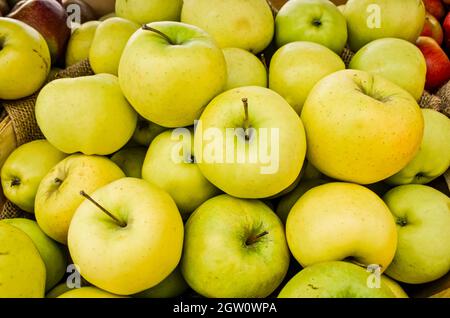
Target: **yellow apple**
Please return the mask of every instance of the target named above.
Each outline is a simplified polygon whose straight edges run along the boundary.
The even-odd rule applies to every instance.
[[[70,38],[67,46],[65,62],[67,67],[75,64],[85,59],[88,59],[89,55],[90,48],[95,35],[96,30],[101,23],[98,21],[90,21],[83,24],[79,27],[74,30]]]
[[[291,252],[300,264],[305,267],[318,263],[328,261],[336,261],[350,259],[356,263],[365,266],[374,264],[380,265],[383,272],[389,265],[395,254],[397,243],[397,232],[394,218],[385,203],[374,193],[363,186],[347,183],[330,183],[313,188],[302,196],[292,208],[286,221],[286,231],[287,239]]]
[[[80,195],[80,191],[85,191],[91,193],[100,187],[125,176],[121,169],[115,164],[107,158],[96,156],[89,156],[76,154],[68,157],[55,166],[42,180],[36,195],[35,206],[35,213],[37,221],[42,230],[49,236],[60,243],[66,244],[67,240],[67,232],[73,215],[78,207],[82,202],[84,198]]]
[[[83,287],[71,290],[64,293],[58,296],[57,298],[125,298],[122,296],[115,295],[100,289],[92,286],[87,286],[89,287]]]
[[[116,4],[115,8],[117,16],[125,18],[142,25],[142,24],[160,21],[179,21],[183,0],[116,0]]]

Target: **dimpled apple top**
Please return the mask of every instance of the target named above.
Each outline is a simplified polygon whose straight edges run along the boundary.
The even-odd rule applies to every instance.
[[[277,298],[395,298],[394,294],[384,280],[381,280],[380,288],[369,288],[368,283],[372,274],[362,267],[350,263],[342,262],[324,262],[304,269],[290,280],[281,291]]]
[[[195,26],[174,22],[155,22],[148,25],[139,30],[131,37],[124,50],[119,66],[119,81],[124,94],[139,114],[145,118],[162,126],[169,127],[179,127],[193,125],[195,120],[199,117],[204,107],[213,97],[222,92],[227,79],[225,58],[222,52],[208,34]]]
[[[81,152],[90,155],[107,155],[115,152],[125,145],[133,135],[137,121],[137,114],[129,104],[121,92],[117,77],[109,74],[98,74],[98,75],[75,78],[55,80],[46,85],[41,91],[38,96],[35,109],[37,122],[44,135],[51,144],[65,153]]]
[[[330,183],[313,188],[302,196],[291,209],[286,222],[286,235],[290,250],[299,263],[304,267],[321,262],[343,260],[349,258],[353,259],[359,264],[366,266],[373,264],[380,265],[382,271],[386,269],[393,259],[397,244],[397,233],[394,219],[385,203],[374,193],[363,186],[347,183]]]
[[[213,36],[221,48],[231,47],[244,49],[254,53],[258,53],[264,50],[270,43],[273,37],[274,31],[274,21],[272,12],[266,0],[184,0],[181,16],[181,21],[190,24],[198,26]]]
[[[347,27],[345,17],[334,4],[327,0],[290,0],[281,8],[276,18],[276,41],[278,48],[288,43],[299,41],[305,41],[317,43],[327,47],[338,54],[341,54],[347,42]]]
[[[50,53],[44,38],[33,28],[22,22],[8,18],[0,18],[0,99],[17,99],[25,97],[32,94],[40,88],[44,83],[50,70],[51,64]]]
[[[321,80],[312,90],[305,103],[301,115],[306,131],[308,146],[308,160],[318,169],[325,174],[338,180],[349,181],[362,184],[370,184],[386,179],[399,171],[409,163],[419,150],[423,135],[424,120],[419,106],[413,97],[407,92],[393,83],[379,76],[356,70],[343,70],[330,75]]]
[[[302,122],[297,114],[289,104],[278,94],[266,88],[251,86],[230,90],[216,97],[206,108],[201,117],[195,133],[195,151],[198,164],[203,175],[218,188],[231,195],[243,198],[265,198],[278,194],[292,184],[298,176],[301,170],[305,156],[306,148],[305,134]],[[248,117],[246,122],[246,113],[243,99],[247,99],[248,105]],[[247,127],[253,131],[247,136],[243,133]],[[234,135],[229,133],[228,129],[234,129]]]
[[[261,201],[237,199],[228,195],[221,195],[207,201],[192,214],[186,224],[185,242],[181,267],[184,278],[195,291],[205,297],[234,298],[250,298],[267,297],[279,286],[286,274],[289,263],[289,252],[285,238],[283,225],[273,211]]]
[[[0,298],[43,298],[45,291],[45,281],[46,273],[45,266],[38,251],[30,237],[14,226],[4,223],[0,223]]]
[[[344,14],[347,20],[349,35],[349,44],[351,49],[355,52],[368,43],[377,39],[389,37],[401,38],[414,43],[417,39],[422,31],[425,20],[425,15],[426,11],[422,0],[350,0],[345,4]]]
[[[156,285],[165,279],[176,267],[180,260],[183,244],[183,223],[179,212],[173,200],[166,192],[143,180],[132,178],[123,178],[107,185],[94,192],[91,197],[125,225],[122,227],[90,201],[85,200],[77,210],[70,225],[68,237],[69,250],[75,264],[79,265],[83,277],[92,284],[109,292],[121,295],[129,295],[143,291]]]

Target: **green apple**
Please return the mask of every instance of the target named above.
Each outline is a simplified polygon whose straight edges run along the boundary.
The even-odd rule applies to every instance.
[[[0,227],[0,298],[40,298],[44,297],[45,290],[46,272],[45,265],[38,251],[30,237],[21,230],[11,225],[1,222]]]
[[[73,31],[68,43],[66,53],[65,61],[66,67],[73,65],[85,59],[89,59],[89,53],[91,45],[95,35],[96,30],[101,22],[97,21],[91,21],[84,23]]]
[[[119,63],[123,50],[132,34],[139,29],[139,25],[123,18],[115,17],[114,18],[110,18],[100,24],[97,29],[89,51],[89,62],[95,74],[106,73],[112,74],[117,76]]]
[[[41,257],[44,262],[46,269],[46,291],[47,291],[54,287],[62,278],[65,273],[67,265],[67,256],[63,247],[44,234],[35,221],[22,218],[16,218],[14,219],[7,219],[0,221],[0,223],[6,223],[12,225],[26,233],[32,240],[38,250]]]
[[[132,141],[142,146],[149,146],[155,137],[167,129],[167,128],[158,125],[145,119],[138,115],[138,120],[136,128],[132,138]]]
[[[395,174],[407,165],[414,157],[418,151],[422,140],[424,121],[419,105],[409,93],[396,85],[380,76],[357,70],[343,70],[330,75],[321,80],[313,89],[305,102],[301,116],[305,127],[308,145],[308,160],[319,170],[328,176],[339,180],[365,184],[371,184],[385,179]]]
[[[102,22],[108,19],[113,18],[118,16],[114,13],[116,12],[111,12],[113,13],[109,13],[105,15],[104,15],[97,20],[101,22]]]
[[[41,91],[38,96],[35,109],[37,122],[44,135],[53,146],[66,153],[81,152],[88,155],[106,155],[114,153],[124,146],[131,138],[135,130],[137,121],[137,115],[124,96],[121,91],[117,77],[110,74],[98,74],[98,75],[75,78],[58,79],[47,84]]]
[[[227,79],[225,59],[222,52],[207,33],[196,27],[181,23],[173,22],[155,22],[144,26],[133,35],[126,46],[119,65],[119,81],[124,94],[139,114],[143,117],[159,125],[167,127],[179,127],[193,125],[195,120],[199,117],[204,107],[209,101],[223,90]]]
[[[133,295],[133,297],[140,298],[172,298],[177,297],[183,294],[188,288],[188,286],[182,275],[179,267],[177,267],[171,274],[160,283],[154,287],[137,294]]]
[[[369,282],[371,273],[359,266],[350,263],[338,261],[317,264],[302,270],[287,283],[281,291],[277,298],[395,298],[395,295],[388,285],[382,279],[380,283],[380,288],[370,288]]]
[[[121,168],[127,177],[141,178],[141,174],[142,168],[147,151],[147,149],[143,147],[132,147],[128,148],[125,148],[119,151],[112,156],[111,159],[114,162]]]
[[[269,79],[269,88],[275,91],[285,98],[298,114],[300,114],[305,101],[315,84],[324,77],[338,71],[345,69],[345,64],[339,56],[325,46],[311,42],[303,42],[300,41],[287,44],[279,49],[273,56],[270,64]]]
[[[275,37],[277,46],[280,47],[291,42],[302,41],[314,42],[325,46],[336,53],[341,54],[347,42],[347,26],[345,18],[338,8],[331,2],[327,0],[291,0],[284,5],[278,13],[275,23],[276,33]]]
[[[196,210],[190,217],[185,226],[185,240],[181,268],[183,275],[190,287],[203,296],[218,298],[257,298],[269,296],[281,283],[287,272],[289,264],[289,252],[285,239],[283,225],[274,212],[259,200],[245,200],[232,197],[228,195],[221,195],[207,201]]]
[[[203,29],[213,36],[221,48],[231,47],[244,49],[256,54],[264,50],[270,43],[273,37],[274,31],[274,21],[271,9],[266,0],[184,0],[181,16],[181,21],[190,24],[195,25]]]
[[[319,179],[314,179],[312,180],[300,181],[296,188],[293,191],[282,197],[277,206],[276,212],[279,217],[285,224],[289,213],[299,198],[303,196],[306,192],[315,187],[327,183],[327,181]]]
[[[51,61],[49,49],[45,40],[40,33],[30,26],[18,20],[0,17],[0,99],[12,100],[22,98],[30,95],[37,91],[44,84],[51,67]]]
[[[226,48],[222,50],[224,54],[227,66],[228,79],[224,90],[227,90],[239,87],[248,86],[256,86],[267,87],[267,70],[263,63],[253,54],[245,50],[237,48]]]
[[[394,38],[383,38],[371,42],[359,50],[350,62],[349,68],[365,71],[374,74],[382,76],[406,90],[418,101],[424,92],[427,68],[425,59],[420,49],[413,44],[405,40]]]
[[[306,150],[305,134],[301,120],[291,106],[278,94],[266,88],[251,86],[230,90],[214,98],[204,111],[197,126],[195,136],[195,151],[198,164],[203,175],[218,188],[231,195],[244,198],[265,198],[273,196],[287,188],[297,179],[302,167]]]
[[[374,193],[365,187],[355,184],[334,182],[315,187],[304,194],[293,206],[288,216],[286,224],[286,234],[289,247],[293,255],[302,266],[306,267],[321,262],[351,259],[356,263],[366,266],[373,264],[380,265],[382,272],[388,267],[394,256],[397,244],[397,232],[394,219],[385,203]]]
[[[180,260],[183,244],[183,223],[179,212],[173,200],[166,192],[143,180],[134,178],[123,178],[107,185],[94,192],[90,200],[85,200],[76,211],[69,228],[68,239],[69,250],[75,264],[79,265],[83,277],[92,284],[109,292],[120,295],[131,295],[145,290],[155,286],[165,279],[176,267]]]
[[[100,289],[92,286],[88,286],[70,290],[58,296],[57,298],[76,298],[80,299],[85,298],[123,298],[123,296],[121,296],[115,295]]]
[[[394,280],[385,275],[382,275],[381,278],[382,282],[387,286],[390,288],[390,289],[394,294],[396,298],[409,298],[409,296],[407,294],[399,284]]]
[[[425,20],[425,7],[422,0],[349,0],[346,4],[344,11],[348,26],[350,48],[355,52],[368,43],[378,39],[390,37],[399,38],[415,43],[422,31]]]
[[[36,140],[20,146],[13,151],[6,160],[1,170],[1,182],[4,194],[8,199],[24,211],[32,213],[34,210],[34,203],[37,189],[42,179],[55,165],[67,156],[58,150],[45,140]]]
[[[59,284],[56,286],[46,294],[45,298],[56,298],[61,295],[72,290],[67,284],[66,282]]]
[[[176,131],[170,130],[157,136],[151,144],[146,155],[142,170],[142,178],[147,181],[152,183],[169,193],[172,197],[181,213],[187,215],[194,211],[200,205],[207,200],[221,192],[207,180],[202,174],[198,166],[195,162],[194,139],[193,133],[186,129],[188,135],[186,141],[184,136],[179,136],[175,135]],[[174,156],[174,152],[179,150],[181,152],[178,156]],[[187,153],[182,153],[185,148]],[[179,137],[183,138],[180,142]]]
[[[83,201],[80,191],[91,193],[100,187],[125,176],[121,169],[114,163],[110,160],[104,157],[75,154],[68,157],[55,166],[50,171],[42,180],[37,191],[35,203],[35,213],[36,219],[41,229],[49,236],[53,239],[63,244],[67,244],[67,232],[73,215],[78,207]]]
[[[396,220],[398,232],[398,247],[393,262],[387,269],[386,274],[398,281],[413,284],[420,284],[433,281],[445,275],[450,269],[450,198],[444,194],[430,187],[422,185],[404,185],[395,188],[388,192],[383,198],[390,209]]]
[[[116,4],[115,9],[117,16],[125,18],[135,22],[141,25],[147,23],[158,21],[179,21],[180,17],[183,0],[171,0],[169,1],[165,0],[116,0]]]
[[[387,180],[388,183],[397,185],[414,183],[417,184],[425,184],[430,182],[445,173],[450,166],[450,149],[449,145],[450,135],[450,121],[448,117],[441,113],[431,109],[422,109],[425,124],[424,127],[424,135],[421,146],[417,154],[408,165],[399,172]]]

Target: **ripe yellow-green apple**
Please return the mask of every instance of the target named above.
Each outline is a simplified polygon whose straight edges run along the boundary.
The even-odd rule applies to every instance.
[[[76,298],[80,299],[85,298],[124,298],[124,297],[107,292],[96,287],[90,286],[86,286],[88,287],[84,287],[73,289],[62,294],[57,297],[58,298]]]
[[[0,18],[0,99],[12,100],[22,98],[30,95],[34,93],[44,84],[51,67],[51,62],[49,49],[45,40],[35,29],[20,21],[8,18]]]
[[[106,73],[112,74],[117,76],[120,59],[124,48],[132,34],[139,29],[139,25],[131,21],[117,17],[104,20],[98,27],[91,45],[89,53],[89,62],[95,74]]]
[[[315,84],[320,80],[326,76],[341,70],[345,70],[345,65],[341,58],[335,53],[323,45],[311,42],[303,42],[299,41],[284,45],[273,56],[270,64],[269,77],[269,88],[275,91],[285,98],[298,114],[300,114],[305,101]]]
[[[445,173],[450,166],[450,149],[449,145],[450,135],[450,121],[448,117],[441,113],[431,109],[422,109],[424,120],[424,135],[418,154],[402,170],[387,180],[388,183],[397,185],[414,183],[417,184],[425,184],[430,182]]]
[[[427,68],[425,58],[419,49],[413,44],[403,39],[391,38],[383,38],[371,42],[359,50],[350,62],[349,68],[365,71],[374,74],[382,76],[406,90],[417,100],[421,99],[425,86]]]
[[[195,151],[198,164],[203,175],[218,188],[231,195],[244,198],[265,198],[276,195],[290,186],[297,179],[302,167],[306,150],[305,132],[300,118],[290,105],[278,94],[266,88],[251,86],[230,90],[214,98],[204,111],[197,126],[195,136]]]
[[[119,151],[112,156],[111,159],[114,162],[120,167],[127,177],[141,178],[141,174],[142,168],[147,151],[147,149],[143,147],[132,147],[128,148],[125,148]]]
[[[375,264],[380,265],[383,272],[393,260],[397,244],[397,231],[393,216],[384,202],[375,193],[364,187],[356,184],[335,182],[315,187],[304,194],[291,209],[286,222],[286,233],[288,244],[293,255],[301,265],[305,267],[322,262],[349,259],[364,266]]]
[[[393,261],[385,273],[398,281],[413,284],[420,284],[433,281],[445,275],[450,269],[450,213],[450,198],[443,193],[424,185],[403,185],[390,190],[383,198],[396,219],[398,234],[398,247]]]
[[[67,156],[58,150],[45,140],[36,140],[20,146],[13,151],[9,156],[1,169],[1,182],[4,194],[8,199],[24,211],[32,213],[34,210],[34,203],[37,189],[42,179],[55,165]]]
[[[227,195],[221,195],[207,201],[192,214],[185,225],[185,242],[181,264],[181,268],[183,275],[190,287],[202,296],[218,298],[257,298],[269,296],[281,283],[287,272],[289,264],[289,252],[285,239],[283,225],[274,212],[261,201],[240,199]]]
[[[102,21],[101,22],[106,20],[110,18],[117,17],[117,14],[116,16],[115,12],[111,13],[110,13],[103,16],[98,19],[98,21]]]
[[[83,277],[92,284],[109,292],[120,295],[131,295],[145,290],[155,286],[165,279],[176,267],[180,260],[183,244],[183,223],[179,212],[173,199],[164,191],[144,180],[133,178],[124,178],[113,182],[99,189],[93,193],[84,193],[87,198],[76,211],[69,228],[68,239],[69,250],[75,264],[79,265]]]
[[[76,154],[68,157],[53,167],[47,175],[42,180],[37,191],[35,203],[35,213],[36,219],[41,229],[49,236],[53,239],[63,244],[67,244],[67,233],[72,217],[79,205],[83,202],[83,198],[79,193],[83,190],[90,193],[103,186],[113,181],[124,177],[125,176],[121,169],[109,159],[98,156],[91,156]]]
[[[275,37],[277,46],[280,47],[292,42],[301,41],[314,42],[325,46],[336,53],[341,54],[347,42],[347,27],[345,18],[338,8],[331,2],[327,0],[291,0],[284,5],[278,13],[275,23],[276,32]]]
[[[45,265],[35,245],[30,237],[21,230],[11,225],[4,223],[0,223],[0,298],[40,298],[44,297],[45,290],[46,272]]]
[[[155,22],[144,26],[131,37],[124,50],[119,67],[119,79],[122,90],[129,101],[141,116],[159,125],[167,127],[179,127],[193,125],[195,119],[197,119],[208,102],[223,90],[227,79],[225,58],[222,52],[208,34],[197,27],[177,22]]]
[[[177,135],[177,130],[169,130],[162,133],[153,140],[147,152],[142,168],[142,178],[168,192],[174,200],[178,208],[182,214],[187,215],[191,213],[205,201],[220,193],[221,192],[203,176],[195,160],[196,156],[194,148],[194,135],[192,131],[185,129],[186,135]]]
[[[21,230],[30,237],[38,250],[46,268],[46,280],[45,289],[47,291],[54,287],[62,278],[65,273],[67,265],[67,256],[63,247],[45,235],[36,222],[32,220],[21,218],[16,218],[12,219],[3,219],[0,223],[5,223],[12,225]]]
[[[256,86],[267,87],[267,70],[263,63],[253,54],[245,50],[237,48],[226,48],[222,49],[226,61],[228,78],[224,90],[227,90],[239,87],[248,86]]]
[[[289,281],[283,288],[277,298],[395,298],[395,295],[385,281],[381,280],[379,288],[370,285],[372,274],[365,269],[357,265],[340,261],[333,261],[329,262],[325,262],[308,267],[302,270]]]
[[[213,36],[221,48],[231,47],[244,49],[256,54],[264,50],[270,43],[273,37],[274,31],[274,21],[271,9],[266,0],[248,0],[244,1],[238,0],[184,0],[181,16],[181,21],[190,24],[198,26]]]
[[[132,138],[132,141],[142,146],[149,146],[155,137],[167,129],[167,128],[158,125],[145,119],[138,115],[138,120],[136,128]]]
[[[298,200],[301,197],[308,191],[313,188],[320,185],[327,183],[325,180],[317,179],[307,180],[305,181],[301,180],[297,186],[293,191],[282,197],[277,206],[276,212],[279,217],[285,225],[288,215],[292,208]]]
[[[67,284],[66,282],[59,284],[49,291],[45,296],[45,298],[56,298],[61,295],[67,292],[72,290]]]
[[[173,272],[160,283],[154,287],[134,295],[132,297],[139,298],[173,298],[182,295],[189,287],[183,277],[181,271],[178,266]]]
[[[328,176],[339,180],[365,184],[371,184],[385,179],[395,174],[407,165],[414,157],[419,149],[423,135],[424,120],[419,106],[416,101],[409,93],[393,83],[380,76],[357,70],[344,70],[332,74],[319,81],[313,89],[305,102],[302,112],[301,117],[305,127],[308,145],[308,160],[320,171]]]
[[[81,152],[88,155],[106,155],[114,153],[124,146],[131,138],[135,130],[137,121],[137,115],[122,93],[116,76],[109,74],[98,74],[98,75],[75,78],[59,79],[51,82],[42,89],[38,96],[35,109],[37,122],[44,135],[53,146],[66,153]]]
[[[91,45],[95,35],[96,30],[101,22],[97,21],[90,21],[85,23],[84,23],[73,31],[67,45],[65,63],[67,67],[75,64],[85,59],[89,59],[89,53]]]
[[[183,0],[169,0],[171,1],[163,0],[116,0],[115,11],[117,16],[125,18],[135,22],[141,25],[144,24],[159,21],[179,21],[180,19],[181,9],[183,4]]]
[[[349,0],[346,4],[344,12],[347,22],[349,35],[349,46],[355,52],[368,43],[381,38],[391,37],[403,39],[413,43],[417,40],[424,26],[426,10],[422,0]],[[401,14],[401,19],[398,18]]]
[[[395,296],[397,298],[410,298],[400,285],[399,283],[398,283],[394,280],[383,274],[381,277],[381,281],[385,284],[384,285],[388,286]]]

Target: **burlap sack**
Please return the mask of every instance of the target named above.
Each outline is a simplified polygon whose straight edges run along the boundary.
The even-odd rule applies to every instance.
[[[36,99],[38,94],[38,92],[30,96],[19,100],[11,101],[6,101],[0,102],[6,111],[6,115],[10,117],[12,123],[18,146],[31,141],[44,138],[37,124],[34,112]],[[57,73],[54,78],[49,80],[64,78],[71,78],[92,75],[94,74],[87,59],[81,62]],[[32,214],[23,211],[8,200],[0,211],[0,219],[22,217],[33,218]]]

